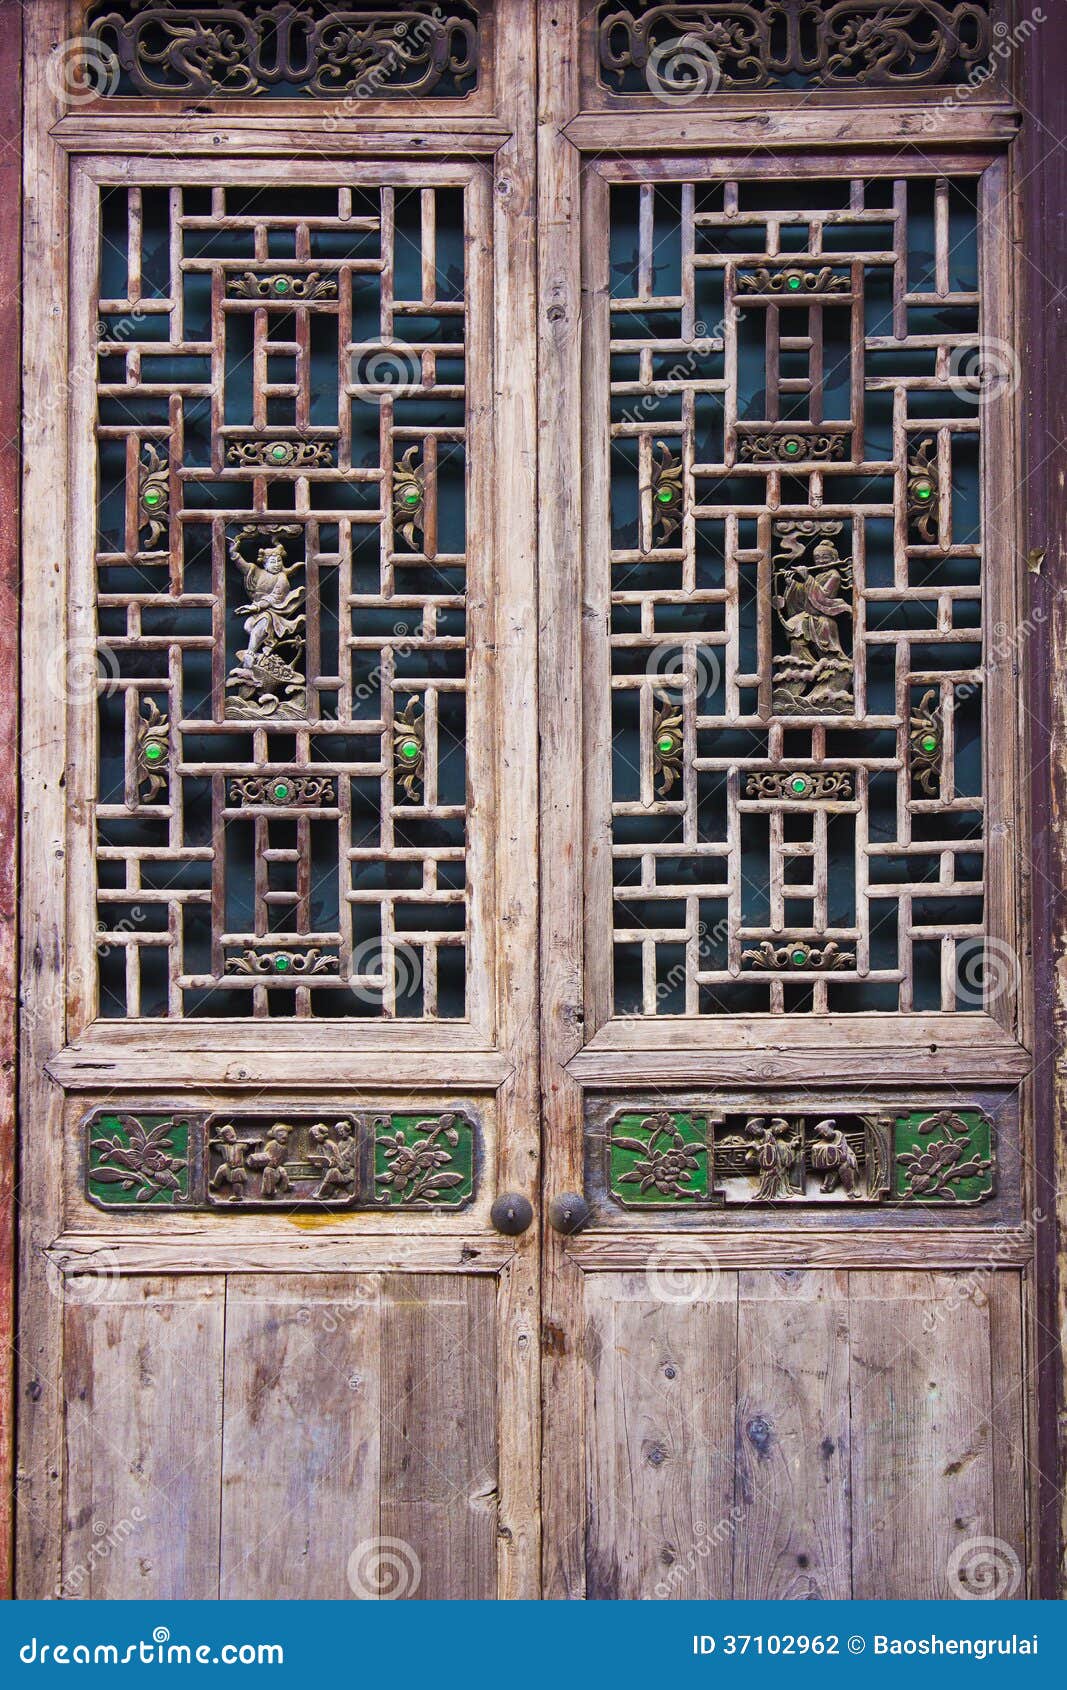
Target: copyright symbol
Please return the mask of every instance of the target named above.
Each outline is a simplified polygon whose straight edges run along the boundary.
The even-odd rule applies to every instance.
[[[861,1637],[857,1636],[853,1636],[848,1639],[847,1646],[849,1652],[857,1655],[863,1652],[865,1648],[865,1640]]]

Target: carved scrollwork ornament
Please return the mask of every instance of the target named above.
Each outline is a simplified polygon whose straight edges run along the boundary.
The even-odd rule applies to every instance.
[[[151,442],[144,442],[139,469],[138,499],[140,518],[140,535],[144,537],[144,550],[154,550],[166,531],[170,507],[169,461]]]
[[[800,302],[807,295],[819,295],[836,292],[849,292],[851,285],[848,276],[837,272],[829,265],[821,265],[817,268],[794,266],[785,267],[761,266],[753,270],[741,272],[738,277],[738,292],[780,296],[784,299],[793,298]]]
[[[909,521],[926,544],[937,543],[940,500],[940,481],[936,453],[936,442],[931,438],[913,444],[908,463],[907,492],[907,508]]]
[[[404,453],[393,474],[392,497],[394,524],[412,550],[419,550],[422,536],[425,498],[425,467],[416,461],[419,450],[418,445],[412,445]]]
[[[652,747],[653,775],[659,783],[656,789],[657,797],[665,797],[681,774],[683,755],[683,710],[680,702],[661,695],[653,716]]]
[[[651,484],[653,541],[664,542],[680,528],[683,504],[683,466],[665,441],[657,442],[659,457],[653,462]]]
[[[746,797],[760,799],[786,799],[799,802],[829,799],[851,800],[853,793],[852,776],[846,771],[828,771],[793,769],[767,772],[750,772],[746,782]]]
[[[935,689],[928,689],[910,716],[909,731],[909,751],[912,777],[927,796],[935,798],[939,795],[941,782],[943,750],[943,726]]]
[[[286,440],[257,439],[248,441],[235,441],[228,447],[227,460],[234,465],[262,467],[266,469],[282,469],[296,467],[331,467],[333,463],[333,447],[330,441]]]
[[[842,950],[837,941],[830,941],[822,945],[812,944],[805,940],[796,940],[776,945],[771,940],[761,940],[757,948],[742,951],[742,959],[758,969],[777,970],[792,972],[825,972],[855,967],[855,956]]]
[[[764,432],[753,435],[742,435],[740,442],[740,456],[742,461],[761,462],[776,462],[796,466],[808,461],[822,461],[844,458],[846,439],[842,433],[806,433],[798,431],[781,433]]]
[[[332,806],[337,802],[334,780],[327,777],[311,777],[286,773],[277,774],[233,778],[230,783],[230,801],[244,807],[295,808]]]
[[[409,799],[417,803],[421,796],[425,757],[425,721],[416,695],[409,699],[403,712],[395,718],[393,729],[394,759],[400,785]]]
[[[261,274],[246,270],[243,275],[229,277],[228,290],[230,295],[285,305],[310,301],[322,298],[335,298],[337,294],[336,280],[322,276],[317,270],[302,274],[293,272]]]
[[[151,802],[167,784],[170,749],[170,728],[168,716],[160,711],[154,700],[148,698],[142,703],[137,736],[137,780],[142,802]]]
[[[228,973],[271,976],[282,980],[295,976],[317,975],[336,971],[337,963],[335,956],[321,954],[317,946],[304,951],[288,950],[261,951],[248,948],[240,955],[228,959],[226,966]]]

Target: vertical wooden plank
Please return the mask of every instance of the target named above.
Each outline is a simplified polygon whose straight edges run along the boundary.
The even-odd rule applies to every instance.
[[[390,1275],[383,1281],[381,1415],[381,1537],[412,1570],[404,1594],[416,1599],[482,1599],[496,1596],[497,1465],[496,1284],[488,1276]]]
[[[848,1389],[849,1385],[848,1276],[841,1272],[772,1271],[739,1275],[737,1410],[737,1497],[743,1511],[734,1540],[736,1599],[847,1599],[851,1594],[851,1545]]]
[[[565,1066],[581,1047],[586,1008],[582,970],[583,852],[583,738],[582,613],[578,564],[582,540],[581,345],[580,155],[563,131],[578,107],[578,6],[566,4],[538,7],[537,293],[538,301],[538,602],[541,760],[541,853],[550,894],[542,898],[540,942],[543,1208],[558,1194],[582,1189],[582,1093]],[[585,1592],[584,1374],[576,1338],[582,1319],[582,1275],[568,1258],[566,1239],[545,1228],[542,1275],[543,1418],[542,1505],[544,1525],[543,1579],[546,1598],[580,1598]]]
[[[0,0],[0,208],[0,352],[9,375],[0,392],[0,625],[7,631],[0,657],[0,744],[11,749],[17,742],[18,678],[18,524],[20,393],[20,332],[21,7],[16,0]],[[0,1466],[6,1499],[14,1495],[14,1226],[16,990],[17,968],[16,894],[18,792],[16,760],[10,756],[0,786]],[[12,1512],[7,1502],[0,1527],[0,1597],[11,1597],[13,1574]]]
[[[64,1043],[66,807],[63,777],[67,755],[66,697],[58,671],[64,637],[68,512],[57,492],[67,481],[67,416],[61,398],[67,386],[67,162],[48,133],[62,111],[52,53],[61,54],[67,34],[67,0],[45,0],[22,10],[24,58],[23,293],[22,576],[33,588],[22,595],[21,670],[33,685],[33,728],[20,741],[20,770],[23,794],[20,881],[21,1010],[19,1088],[21,1139],[19,1249],[19,1440],[18,1595],[49,1598],[60,1583],[62,1507],[63,1306],[47,1278],[44,1252],[59,1232],[63,1141],[62,1095],[44,1074],[44,1064]]]
[[[1022,314],[1022,384],[1016,399],[1024,422],[1025,532],[1022,549],[1027,558],[1028,613],[1039,633],[1028,640],[1024,664],[1031,747],[1032,874],[1044,918],[1033,923],[1034,1057],[1031,1087],[1033,1150],[1029,1213],[1035,1223],[1033,1354],[1039,1390],[1030,1470],[1036,1474],[1037,1596],[1050,1599],[1067,1597],[1067,1392],[1061,1335],[1067,1327],[1067,1093],[1061,1055],[1067,1040],[1067,906],[1061,892],[1067,880],[1067,694],[1062,678],[1067,661],[1067,480],[1063,473],[1061,442],[1067,437],[1067,385],[1061,377],[1067,358],[1067,306],[1061,282],[1067,266],[1067,225],[1062,140],[1067,127],[1067,83],[1061,68],[1067,57],[1067,8],[1051,7],[1012,60],[1020,75],[1022,122],[1017,169],[1021,231],[1017,296]]]
[[[990,1334],[988,1312],[973,1295],[973,1275],[953,1274],[853,1272],[850,1277],[852,1495],[853,1499],[853,1595],[855,1599],[950,1599],[959,1594],[950,1577],[953,1554],[969,1539],[995,1537],[991,1432]]]
[[[729,1598],[732,1593],[733,1538],[737,1527],[732,1455],[737,1329],[737,1276],[696,1271],[691,1282],[699,1296],[685,1302],[685,1274],[596,1273],[586,1277],[585,1353],[587,1370],[589,1521],[586,1585],[588,1599]]]
[[[345,1599],[361,1593],[348,1578],[349,1559],[362,1543],[379,1535],[380,1298],[374,1276],[245,1276],[232,1277],[227,1286],[223,1436],[220,1597],[245,1599]]]
[[[215,1599],[218,1595],[224,1300],[224,1279],[215,1277],[71,1280],[66,1315],[66,1404],[67,1498],[61,1595],[97,1599]],[[75,1300],[87,1291],[95,1300]]]
[[[538,933],[537,528],[537,362],[536,40],[525,0],[504,0],[495,7],[496,83],[499,111],[513,132],[495,158],[493,205],[493,386],[494,450],[485,472],[493,481],[496,503],[493,626],[497,686],[494,749],[501,823],[495,830],[496,890],[500,915],[494,933],[497,974],[497,1040],[512,1069],[496,1100],[500,1128],[496,1190],[523,1193],[538,1207],[540,1124],[538,1005]],[[500,1529],[498,1535],[499,1596],[510,1599],[532,1599],[540,1593],[540,1227],[536,1224],[515,1241],[515,1255],[499,1279]]]
[[[1023,1317],[1023,1283],[1021,1275],[1008,1271],[994,1271],[983,1278],[988,1302],[991,1368],[991,1411],[993,1435],[993,1503],[996,1537],[1014,1553],[1022,1570],[1027,1566],[1026,1535],[1026,1497],[1029,1469],[1026,1446],[1025,1401],[1028,1374],[1024,1364]],[[1027,1594],[1027,1579],[1022,1576],[1013,1596],[1023,1600]]]

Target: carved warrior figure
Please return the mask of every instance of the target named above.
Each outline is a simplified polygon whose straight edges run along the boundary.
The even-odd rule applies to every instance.
[[[832,1193],[839,1184],[850,1199],[856,1196],[860,1162],[845,1135],[832,1119],[820,1121],[812,1130],[812,1142],[809,1148],[809,1158],[812,1169],[823,1174],[821,1189],[824,1194]]]
[[[237,653],[238,662],[227,678],[227,714],[241,719],[275,717],[302,718],[306,710],[305,680],[296,665],[303,651],[305,616],[300,610],[306,593],[302,584],[293,584],[291,577],[303,564],[288,564],[285,546],[278,540],[259,548],[254,561],[243,556],[240,546],[251,537],[300,534],[298,526],[273,526],[261,528],[249,524],[228,541],[228,554],[240,573],[250,601],[236,608],[248,637],[248,645]]]
[[[779,715],[848,714],[852,711],[851,660],[842,647],[839,618],[853,615],[852,601],[840,595],[852,586],[851,559],[841,559],[830,535],[840,531],[841,523],[798,522],[781,525],[775,530],[783,545],[774,558],[774,605],[789,643],[789,655],[774,658],[775,683],[772,709]],[[823,535],[815,544],[810,563],[802,561],[810,536]]]

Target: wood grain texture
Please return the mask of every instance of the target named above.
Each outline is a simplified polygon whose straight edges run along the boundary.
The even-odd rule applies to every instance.
[[[655,1296],[656,1281],[642,1274],[591,1277],[584,1342],[589,1378],[589,1541],[587,1555],[588,1599],[730,1597],[733,1591],[733,1542],[737,1527],[732,1439],[738,1337],[734,1283],[697,1270],[689,1279],[661,1277],[662,1297]],[[700,1296],[696,1303],[677,1300],[694,1291]]]
[[[377,1537],[379,1525],[381,1320],[378,1280],[371,1276],[326,1276],[293,1284],[280,1276],[234,1276],[227,1283],[222,1483],[220,1596],[248,1600],[351,1598],[355,1594],[347,1576],[348,1557],[362,1541]]]
[[[497,1340],[494,1288],[479,1280],[429,1274],[416,1281],[389,1275],[383,1286],[381,1405],[382,1409],[380,1535],[410,1547],[421,1573],[410,1595],[419,1599],[485,1599],[496,1595],[497,1463],[495,1383]]]
[[[846,1275],[785,1270],[778,1273],[742,1273],[739,1277],[736,1436],[738,1500],[743,1510],[735,1537],[735,1598],[804,1600],[847,1598],[851,1593],[851,1515],[849,1491],[849,1412],[850,1342]]]
[[[7,751],[0,788],[0,1256],[0,1465],[6,1501],[0,1521],[0,1596],[11,1597],[13,1580],[12,1498],[14,1490],[14,1278],[15,1065],[17,1032],[17,929],[16,918],[18,806],[15,747],[18,741],[18,545],[20,381],[6,381],[0,399],[0,623],[7,632],[0,658],[0,745]],[[15,0],[0,3],[0,322],[0,352],[10,373],[20,364],[21,68],[21,8]]]
[[[920,1273],[852,1274],[849,1282],[852,1334],[851,1380],[853,1525],[853,1594],[856,1599],[945,1599],[953,1596],[949,1573],[952,1555],[969,1537],[994,1537],[991,1360],[988,1316],[966,1275],[938,1277]]]
[[[65,1397],[68,1482],[62,1583],[56,1594],[97,1599],[215,1599],[218,1595],[224,1299],[222,1279],[113,1281],[100,1277],[67,1281]]]
[[[588,1499],[587,1591],[589,1598],[924,1599],[961,1597],[959,1558],[993,1537],[1007,1577],[1000,1594],[1024,1594],[1025,1544],[1018,1344],[1022,1318],[1020,1275],[978,1266],[969,1273],[728,1270],[706,1250],[683,1266],[655,1249],[646,1272],[595,1271],[586,1277],[585,1359]]]

